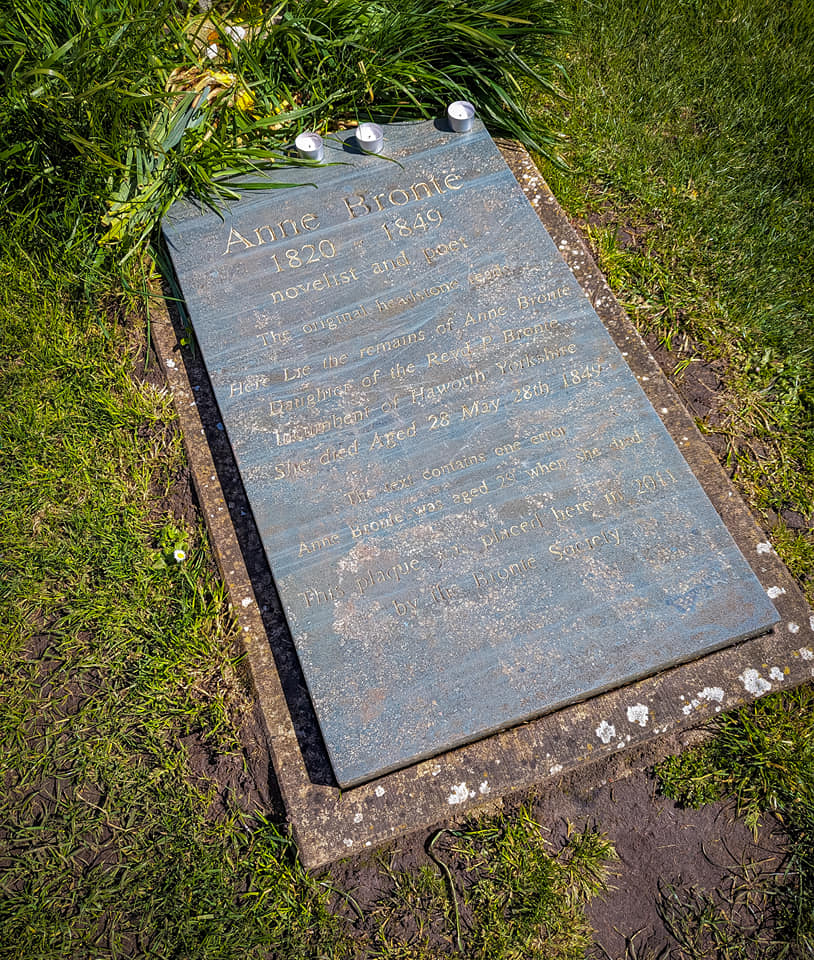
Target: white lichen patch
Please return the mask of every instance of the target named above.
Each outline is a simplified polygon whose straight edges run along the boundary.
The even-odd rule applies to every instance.
[[[697,692],[696,696],[692,698],[689,702],[682,707],[682,711],[684,715],[688,715],[695,709],[699,707],[703,704],[709,704],[713,703],[720,704],[724,698],[724,690],[719,687],[710,687],[708,686]],[[716,706],[716,712],[720,710],[720,706]]]
[[[596,736],[605,744],[609,744],[616,734],[615,727],[614,725],[610,724],[605,720],[603,720],[595,731]]]
[[[760,696],[765,693],[771,690],[771,683],[760,676],[759,672],[754,668],[747,668],[739,677],[746,691],[756,696]]]
[[[469,790],[465,781],[452,786],[452,790],[447,799],[448,805],[456,805],[462,803],[475,796],[475,792]]]
[[[769,676],[772,680],[780,682],[784,680],[785,676],[783,670],[776,666],[773,666],[769,672]]]
[[[786,589],[778,586],[773,586],[767,589],[767,594],[770,599],[775,599],[780,596],[786,593]]]
[[[345,556],[337,563],[337,567],[341,570],[351,573],[351,574],[357,572],[359,564],[355,559],[349,556]]]
[[[556,775],[560,773],[563,768],[562,764],[557,763],[551,766],[549,770],[550,775]]]
[[[488,783],[488,780],[483,780],[479,786],[479,793],[482,795],[486,795],[491,792],[491,788]]]
[[[800,631],[800,626],[795,622],[788,622],[787,627],[788,631],[792,634],[796,634]]]
[[[638,703],[627,707],[627,716],[628,722],[637,724],[643,728],[647,725],[649,717],[649,708],[643,704]]]
[[[772,546],[770,542],[759,542],[756,547],[756,552],[759,554],[770,554],[772,551]]]
[[[801,647],[798,652],[801,658],[808,661],[814,659],[814,651],[807,647]]]
[[[385,795],[385,790],[382,786],[377,786],[374,791],[374,792],[377,797],[381,797]]]

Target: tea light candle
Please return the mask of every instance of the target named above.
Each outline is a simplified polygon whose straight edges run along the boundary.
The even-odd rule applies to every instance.
[[[309,130],[298,135],[295,140],[295,147],[302,158],[320,161],[323,159],[324,147],[322,138],[317,134]]]
[[[378,153],[383,149],[384,134],[381,126],[374,123],[366,122],[358,125],[355,132],[355,136],[358,144],[365,152]]]
[[[453,131],[458,132],[467,132],[472,128],[475,112],[474,105],[467,101],[456,101],[448,106],[447,111],[447,116],[449,124]]]

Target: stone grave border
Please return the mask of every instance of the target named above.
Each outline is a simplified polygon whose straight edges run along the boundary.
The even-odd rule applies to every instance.
[[[190,346],[193,337],[160,295],[151,309],[151,337],[173,398],[198,498],[245,650],[245,661],[263,718],[273,770],[303,865],[319,868],[346,856],[356,855],[402,835],[456,819],[513,792],[527,790],[583,764],[702,722],[717,712],[738,706],[772,690],[799,685],[814,676],[814,618],[789,570],[781,562],[696,427],[694,421],[609,288],[582,239],[570,223],[525,149],[512,141],[496,141],[509,166],[750,565],[777,608],[782,621],[768,633],[571,706],[347,790],[313,781],[297,733],[303,719],[293,717],[281,677],[292,654],[278,649],[257,602],[258,566],[245,560],[259,554],[266,584],[271,580],[258,538],[249,539],[232,503],[228,505],[213,454],[219,430],[207,411],[214,409],[210,386]]]

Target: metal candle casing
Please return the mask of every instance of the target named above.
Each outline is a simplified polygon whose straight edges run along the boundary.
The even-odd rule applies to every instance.
[[[456,101],[448,106],[447,111],[447,116],[448,122],[452,130],[456,132],[466,132],[471,130],[476,112],[473,104],[467,101]]]
[[[324,151],[324,144],[321,136],[314,132],[310,131],[304,131],[297,136],[295,140],[295,147],[302,158],[320,161],[323,159]]]
[[[379,153],[383,149],[384,133],[382,127],[377,124],[370,122],[359,123],[355,131],[355,138],[360,148],[369,153]]]

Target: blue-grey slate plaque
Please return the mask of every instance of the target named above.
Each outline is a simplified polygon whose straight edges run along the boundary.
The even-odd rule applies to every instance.
[[[165,221],[165,235],[278,590],[339,785],[349,786],[768,629],[777,619],[774,609],[482,125],[459,135],[429,123],[386,126],[385,157],[356,152],[350,131],[328,141],[324,168],[281,170],[275,180],[300,185],[245,195],[221,215],[180,203]]]

